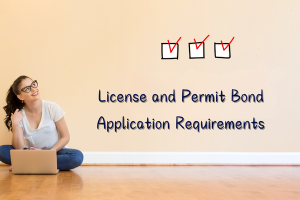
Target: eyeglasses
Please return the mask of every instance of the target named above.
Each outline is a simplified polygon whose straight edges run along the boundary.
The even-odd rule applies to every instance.
[[[30,86],[27,86],[21,89],[21,91],[25,92],[26,93],[30,93],[31,91],[31,86],[33,88],[37,88],[38,87],[38,83],[37,80],[34,80]]]

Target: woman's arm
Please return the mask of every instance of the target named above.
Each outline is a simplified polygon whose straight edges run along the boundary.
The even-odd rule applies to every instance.
[[[24,147],[23,130],[19,125],[21,120],[22,120],[24,116],[19,110],[20,109],[16,109],[15,113],[11,113],[12,131],[12,146],[16,149],[23,149]]]
[[[70,139],[70,137],[66,122],[65,121],[64,117],[62,117],[59,121],[55,122],[56,126],[57,129],[59,133],[61,138],[58,141],[51,149],[53,149],[57,151],[58,151],[64,147],[66,145],[67,145]]]
[[[12,146],[16,149],[22,149],[24,148],[23,131],[21,127],[20,128],[19,124],[12,124]]]

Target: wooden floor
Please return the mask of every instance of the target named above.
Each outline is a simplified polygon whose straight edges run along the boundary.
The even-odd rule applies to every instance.
[[[76,200],[82,199],[91,200],[95,199],[114,200],[125,200],[129,199],[140,200],[250,200],[300,200],[300,166],[82,166],[70,171],[62,171],[57,175],[13,175],[8,169],[8,165],[0,167],[0,199],[7,200],[12,199],[16,200],[39,199],[60,199],[65,200],[69,199]]]

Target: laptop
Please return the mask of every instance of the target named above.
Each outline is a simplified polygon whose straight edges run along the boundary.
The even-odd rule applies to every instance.
[[[12,169],[12,173],[15,174],[56,174],[60,171],[57,168],[57,160],[56,151],[54,150],[29,150],[13,149],[11,150],[10,150]]]

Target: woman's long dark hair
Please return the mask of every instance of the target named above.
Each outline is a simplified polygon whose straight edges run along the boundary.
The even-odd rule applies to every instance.
[[[23,75],[21,76],[19,76],[13,83],[9,89],[7,93],[6,100],[7,105],[2,108],[6,111],[6,116],[4,120],[5,124],[8,129],[8,131],[12,131],[12,124],[11,117],[11,113],[13,113],[17,110],[15,109],[21,109],[24,107],[25,103],[24,103],[16,96],[19,95],[21,93],[20,89],[20,85],[23,79],[29,78],[31,79],[30,77]]]

